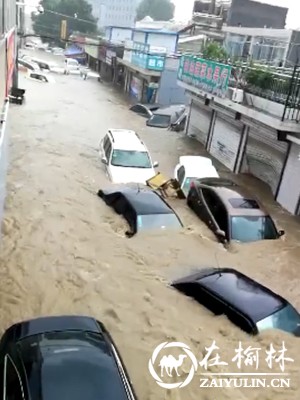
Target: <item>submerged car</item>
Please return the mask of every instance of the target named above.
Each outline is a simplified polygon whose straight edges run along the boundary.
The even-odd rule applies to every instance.
[[[199,156],[182,156],[179,158],[179,162],[176,166],[174,172],[174,178],[178,181],[183,192],[187,197],[190,187],[191,183],[199,179],[209,177],[218,178],[219,175],[210,158]]]
[[[182,119],[186,112],[186,109],[185,105],[174,105],[166,107],[160,108],[158,110],[154,111],[152,116],[147,120],[146,125],[151,127],[164,128],[168,128],[178,123],[178,121]]]
[[[230,180],[219,178],[205,178],[198,181],[192,181],[190,187],[187,198],[187,204],[196,214],[199,218],[205,222],[221,242],[237,241],[242,242],[252,242],[262,240],[273,240],[278,239],[286,233],[282,230],[278,231],[271,217],[251,194]]]
[[[41,72],[35,71],[29,71],[28,74],[28,79],[34,80],[39,82],[48,83],[54,83],[55,81],[52,76],[50,76]]]
[[[90,317],[80,316],[56,316],[35,319],[18,323],[10,327],[4,334],[0,343],[0,362],[3,399],[20,400],[50,400],[54,399],[91,400],[99,399],[112,400],[137,400],[136,396],[129,380],[128,375],[121,358],[111,337],[102,323]]]
[[[181,229],[183,226],[179,218],[172,208],[168,205],[158,193],[150,189],[146,188],[123,186],[118,189],[114,188],[106,190],[98,190],[98,196],[104,200],[107,205],[113,208],[116,212],[124,217],[128,223],[130,229],[125,233],[127,237],[131,237],[139,231],[175,229]]]
[[[147,180],[153,177],[156,173],[154,168],[158,167],[158,162],[152,162],[150,154],[144,142],[143,142],[135,131],[123,129],[110,129],[99,143],[99,154],[101,158],[101,162],[105,165],[106,173],[109,179],[114,183],[119,183],[123,184],[128,183],[137,183],[146,184]]]
[[[139,103],[130,107],[130,111],[131,111],[141,116],[149,119],[153,115],[153,111],[157,111],[155,110],[159,109],[160,105],[156,104],[143,104]]]
[[[248,277],[232,268],[206,268],[196,273],[173,282],[171,286],[175,288],[182,293],[191,297],[204,306],[216,315],[225,315],[236,325],[247,333],[255,335],[269,329],[276,329],[288,332],[300,338],[300,315],[296,309],[286,300],[266,287]]]

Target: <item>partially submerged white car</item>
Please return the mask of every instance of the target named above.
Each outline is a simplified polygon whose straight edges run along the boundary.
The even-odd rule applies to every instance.
[[[176,166],[174,172],[174,177],[179,183],[183,193],[187,196],[192,182],[198,179],[205,178],[215,178],[220,177],[216,169],[213,165],[211,159],[206,157],[198,156],[182,156],[179,158],[179,162]]]
[[[158,166],[157,162],[152,162],[151,157],[147,148],[136,132],[124,129],[110,129],[100,142],[99,147],[99,154],[101,158],[101,162],[105,165],[108,178],[114,183],[122,184],[131,183],[137,183],[146,184],[146,181],[156,175],[155,169],[154,168]]]

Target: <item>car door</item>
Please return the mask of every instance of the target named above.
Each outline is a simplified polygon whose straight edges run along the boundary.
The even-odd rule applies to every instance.
[[[22,382],[21,375],[17,368],[17,367],[10,354],[6,354],[4,360],[3,388],[3,400],[25,400],[24,391],[24,387]]]
[[[106,142],[104,149],[104,156],[106,159],[107,160],[106,171],[109,178],[110,180],[111,178],[110,163],[112,152],[112,144],[109,138],[108,142]]]
[[[185,167],[182,165],[178,164],[175,168],[174,174],[174,178],[179,182],[180,186],[181,188],[184,182],[185,172]]]
[[[202,191],[202,197],[201,218],[213,232],[217,232],[218,228],[214,215],[218,200],[215,195],[213,191],[207,188],[202,188],[201,193]]]

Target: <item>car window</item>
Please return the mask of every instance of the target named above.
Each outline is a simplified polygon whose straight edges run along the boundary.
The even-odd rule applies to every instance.
[[[122,167],[143,168],[152,168],[152,165],[148,152],[136,151],[114,150],[112,156],[111,165],[116,166]]]
[[[177,172],[178,181],[180,185],[182,185],[185,175],[185,170],[184,166],[180,166],[180,167]]]
[[[155,126],[159,127],[166,128],[170,125],[171,121],[171,116],[169,115],[165,115],[155,114],[148,120],[147,124],[151,126]]]
[[[24,398],[23,393],[23,389],[19,372],[17,370],[14,363],[9,355],[6,355],[5,359],[4,374],[4,379],[5,383],[4,390],[5,391],[4,396],[3,395],[4,400],[23,400]]]
[[[144,230],[159,229],[166,229],[175,228],[177,229],[182,227],[181,223],[176,215],[172,213],[173,214],[165,214],[143,215],[139,215],[137,218],[137,229],[140,231]]]
[[[242,242],[251,242],[261,240],[272,240],[278,238],[278,234],[274,224],[270,217],[260,216],[236,216],[231,218],[231,239]]]
[[[106,150],[110,141],[109,137],[110,136],[106,135],[103,141],[103,145],[104,151]]]
[[[107,143],[105,148],[104,149],[105,156],[108,161],[109,161],[112,149],[112,146],[110,141],[110,139]]]
[[[292,333],[296,332],[300,324],[300,316],[298,312],[290,304],[264,319],[258,322],[257,323],[257,327],[260,333],[264,330],[273,329],[280,329]]]

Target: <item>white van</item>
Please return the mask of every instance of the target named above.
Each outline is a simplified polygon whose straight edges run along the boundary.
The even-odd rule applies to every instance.
[[[72,71],[78,71],[78,73],[80,69],[80,65],[78,61],[74,59],[70,58],[66,58],[65,61],[64,74],[69,74],[71,70]]]

